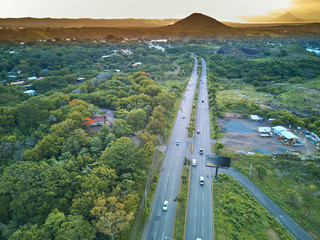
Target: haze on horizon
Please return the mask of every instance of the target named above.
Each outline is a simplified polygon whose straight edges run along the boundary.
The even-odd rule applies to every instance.
[[[30,0],[26,1],[16,0],[1,0],[0,18],[11,18],[28,17],[43,18],[47,17],[56,18],[82,18],[105,19],[140,18],[151,19],[166,19],[170,18],[181,19],[195,12],[203,13],[220,21],[247,22],[261,21],[275,17],[288,11],[303,19],[316,20],[320,20],[320,0],[222,0],[202,0],[198,1],[190,0],[178,0],[174,1],[168,0],[157,1],[153,0],[116,0],[93,0],[89,1],[81,0]]]

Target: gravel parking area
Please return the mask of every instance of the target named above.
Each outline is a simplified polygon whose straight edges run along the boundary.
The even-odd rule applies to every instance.
[[[247,119],[227,118],[217,118],[217,122],[221,129],[221,131],[227,135],[223,139],[219,140],[221,143],[225,144],[227,149],[237,152],[245,151],[246,152],[258,152],[266,154],[281,153],[285,153],[287,149],[292,149],[300,152],[305,155],[313,155],[315,148],[304,136],[304,134],[293,130],[292,132],[299,137],[304,145],[302,146],[287,146],[283,145],[281,141],[275,136],[271,137],[261,137],[258,131],[258,127],[271,127],[271,123],[267,122],[259,123],[251,122]]]

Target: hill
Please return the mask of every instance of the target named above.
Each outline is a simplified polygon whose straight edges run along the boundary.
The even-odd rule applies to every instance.
[[[220,22],[215,19],[200,13],[194,13],[189,16],[177,22],[170,26],[170,29],[193,30],[206,29],[211,28],[209,29],[216,28],[222,28],[229,29],[231,28],[227,26]]]

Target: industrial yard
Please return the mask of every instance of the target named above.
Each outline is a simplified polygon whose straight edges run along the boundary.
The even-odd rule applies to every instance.
[[[256,122],[249,119],[229,118],[217,118],[217,122],[221,129],[221,132],[225,134],[225,137],[218,141],[225,144],[227,150],[232,150],[237,153],[242,152],[240,153],[250,154],[257,153],[272,154],[279,153],[277,154],[285,153],[289,151],[296,151],[304,155],[310,155],[314,154],[317,150],[316,146],[309,141],[305,136],[303,128],[299,130],[295,129],[289,129],[289,132],[293,134],[298,137],[301,143],[299,144],[289,144],[289,142],[275,134],[272,136],[260,136],[264,134],[258,133],[258,128],[264,127],[268,127],[272,128],[271,122],[264,121]]]

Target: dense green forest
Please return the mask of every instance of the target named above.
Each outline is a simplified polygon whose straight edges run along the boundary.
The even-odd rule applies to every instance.
[[[168,55],[143,43],[115,44],[73,44],[52,44],[0,45],[3,54],[1,59],[0,112],[0,235],[2,239],[100,239],[106,237],[112,239],[127,239],[139,204],[143,193],[155,152],[155,146],[165,134],[165,129],[170,127],[174,113],[175,102],[179,100],[186,84],[186,76],[190,75],[193,63],[190,53],[179,53]],[[93,127],[92,117],[103,114],[98,108],[113,110],[115,120],[108,125]],[[165,77],[177,82],[164,87],[161,83]],[[35,96],[24,93],[28,88],[37,91]],[[143,62],[139,67],[132,66],[133,62]],[[171,73],[177,69],[174,60],[179,64],[180,71]],[[13,85],[18,81],[24,81],[23,85]],[[123,53],[124,49],[131,54]],[[28,80],[31,76],[37,78]],[[112,56],[103,58],[107,54]]]

